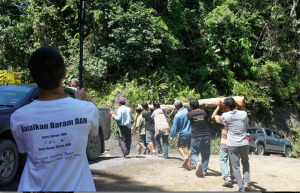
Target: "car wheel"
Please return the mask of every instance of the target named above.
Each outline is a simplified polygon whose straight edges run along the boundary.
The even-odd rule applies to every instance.
[[[264,155],[264,146],[261,144],[259,144],[257,148],[256,154],[261,156]]]
[[[93,136],[89,135],[88,140],[86,152],[88,160],[91,161],[96,159],[99,158],[101,147],[101,140],[99,135],[95,136]]]
[[[284,156],[290,158],[292,154],[291,148],[290,147],[286,147],[285,151]]]
[[[10,183],[14,178],[16,174],[18,168],[18,164],[19,158],[17,148],[15,144],[11,141],[6,139],[2,140],[0,140],[0,186],[6,185]]]

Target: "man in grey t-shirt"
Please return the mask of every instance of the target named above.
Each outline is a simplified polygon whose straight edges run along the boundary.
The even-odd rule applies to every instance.
[[[242,107],[243,111],[237,110],[236,104],[234,99],[230,97],[224,99],[224,103],[225,107],[228,112],[222,114],[223,119],[228,127],[227,140],[228,149],[231,162],[233,170],[233,173],[236,179],[239,186],[239,191],[252,191],[250,184],[250,168],[248,154],[249,146],[247,136],[247,131],[246,124],[248,120],[247,114],[244,107]],[[241,162],[243,166],[243,180],[240,171],[240,159],[241,157]]]

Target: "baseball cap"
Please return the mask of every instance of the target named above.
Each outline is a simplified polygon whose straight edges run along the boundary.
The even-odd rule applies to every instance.
[[[126,102],[126,98],[124,97],[120,97],[118,101],[121,102]]]

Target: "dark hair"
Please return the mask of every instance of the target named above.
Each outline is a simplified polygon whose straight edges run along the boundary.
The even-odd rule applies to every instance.
[[[224,104],[226,108],[227,105],[230,109],[231,110],[235,109],[236,108],[236,104],[235,100],[231,97],[228,97],[224,99]]]
[[[142,102],[141,106],[144,108],[148,108],[148,104],[146,102]]]
[[[122,105],[126,105],[124,104],[127,102],[123,101],[119,103]]]
[[[153,104],[153,108],[154,107],[160,108],[160,103],[158,102],[154,102]]]
[[[196,99],[191,99],[190,104],[189,102],[190,106],[192,106],[194,109],[199,108],[199,101]]]
[[[29,58],[27,62],[27,65],[30,71],[31,75],[33,79],[37,84],[40,87],[47,90],[52,90],[58,87],[60,83],[62,76],[66,69],[63,58],[57,48],[56,48],[52,46],[42,46],[42,47],[33,52]]]
[[[138,109],[138,110],[135,111],[138,112],[140,112],[138,113],[142,112],[142,109]]]

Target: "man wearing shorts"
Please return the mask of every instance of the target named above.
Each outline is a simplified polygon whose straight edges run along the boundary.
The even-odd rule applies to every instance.
[[[140,105],[143,107],[144,111],[142,114],[142,117],[145,118],[146,124],[146,143],[148,143],[152,151],[150,154],[151,155],[156,155],[156,150],[155,152],[156,144],[154,135],[155,133],[155,127],[154,120],[151,118],[153,111],[152,109],[151,111],[146,102],[144,102]]]
[[[183,105],[182,101],[178,100],[176,100],[174,104],[176,109],[178,110],[178,111],[174,118],[173,125],[170,136],[170,143],[173,144],[173,139],[177,132],[179,132],[179,136],[177,144],[179,153],[181,154],[184,160],[184,162],[182,166],[183,168],[190,169],[191,167],[191,155],[190,157],[191,149],[191,127],[190,122],[187,118],[188,109],[187,111],[187,109],[183,107]],[[184,150],[185,147],[189,148],[188,149],[188,157],[186,157]]]
[[[137,107],[135,108],[137,115],[136,127],[134,131],[135,132],[137,132],[138,129],[139,136],[138,138],[139,146],[143,149],[143,153],[146,154],[147,150],[146,145],[147,147],[146,138],[146,124],[145,119],[141,116],[142,112],[142,109],[139,107]],[[139,151],[138,154],[141,154],[141,151]]]

